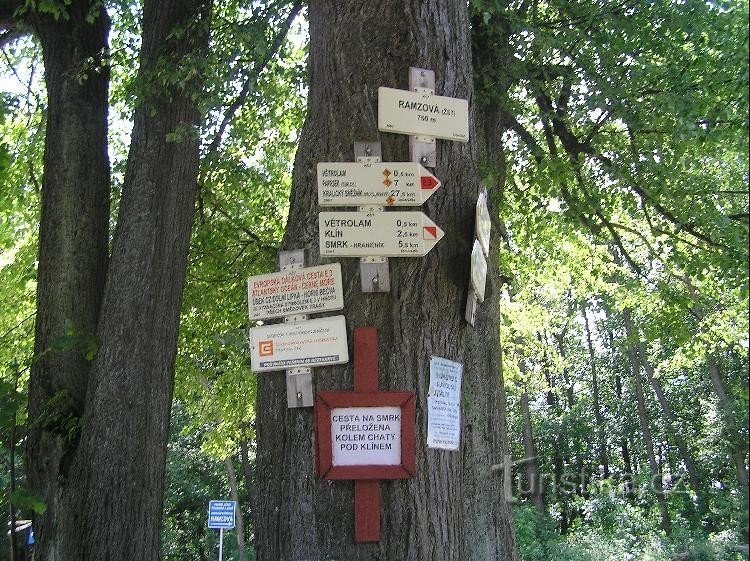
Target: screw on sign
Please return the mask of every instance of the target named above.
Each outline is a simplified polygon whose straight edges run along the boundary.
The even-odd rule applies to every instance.
[[[377,330],[372,327],[354,329],[354,392],[319,392],[315,405],[317,477],[332,480],[355,479],[355,539],[357,543],[380,541],[380,479],[406,479],[414,477],[416,469],[415,448],[415,397],[413,392],[378,392],[378,379]]]

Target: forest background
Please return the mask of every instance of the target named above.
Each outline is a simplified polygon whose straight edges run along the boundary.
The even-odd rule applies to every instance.
[[[496,156],[506,167],[495,226],[502,232],[498,270],[490,272],[503,281],[500,330],[511,452],[506,462],[513,492],[516,539],[521,559],[746,559],[748,538],[748,2],[500,2],[473,0],[471,7],[476,91],[480,102],[497,110]],[[306,107],[307,12],[299,2],[220,2],[215,6],[207,66],[209,78],[199,101],[208,114],[201,132],[201,172],[179,336],[162,535],[165,559],[213,559],[218,535],[206,529],[207,500],[236,497],[244,523],[226,547],[227,559],[253,559],[255,376],[248,367],[246,277],[274,270],[287,216],[292,162]],[[36,305],[36,272],[46,97],[39,46],[32,36],[10,29],[0,34],[2,83],[0,106],[0,462],[0,509],[16,520],[30,518],[46,506],[25,484],[23,454]],[[132,69],[139,49],[141,12],[138,3],[107,2],[112,23],[109,152],[113,174],[112,225],[117,214],[138,84]],[[54,345],[94,355],[97,347],[80,339],[73,325]],[[483,170],[486,184],[497,182],[489,165]],[[5,542],[0,559],[9,558],[10,544]]]

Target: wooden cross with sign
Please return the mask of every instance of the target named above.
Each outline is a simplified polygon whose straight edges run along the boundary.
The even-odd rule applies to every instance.
[[[380,498],[379,479],[411,479],[415,474],[415,394],[411,392],[378,392],[378,377],[377,330],[373,327],[354,329],[354,392],[319,392],[316,398],[315,409],[317,476],[330,480],[355,479],[355,539],[357,543],[380,541]]]

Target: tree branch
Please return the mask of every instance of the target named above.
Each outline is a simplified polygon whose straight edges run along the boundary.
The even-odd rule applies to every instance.
[[[207,158],[216,152],[222,140],[224,134],[230,122],[234,117],[239,108],[246,102],[247,98],[262,72],[278,52],[294,20],[302,9],[302,2],[299,0],[292,6],[292,8],[263,59],[257,62],[255,66],[248,75],[241,91],[237,98],[229,105],[216,134],[207,149],[205,156]]]

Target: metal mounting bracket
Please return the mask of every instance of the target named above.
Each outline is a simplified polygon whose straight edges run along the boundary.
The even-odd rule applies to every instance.
[[[416,136],[409,136],[409,145],[410,161],[418,163],[426,167],[436,167],[437,163],[436,156],[436,139],[432,137]],[[411,91],[435,94],[435,74],[433,70],[413,67],[409,67],[409,87]]]

